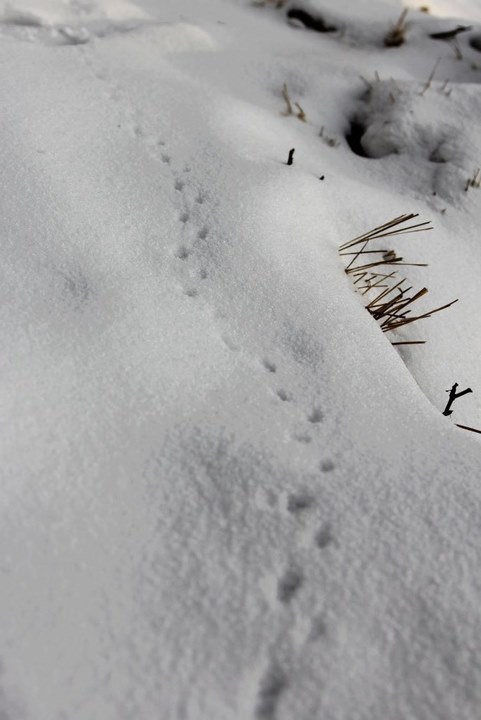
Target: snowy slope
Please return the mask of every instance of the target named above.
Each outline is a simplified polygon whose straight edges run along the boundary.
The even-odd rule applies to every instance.
[[[15,0],[4,6],[0,29],[2,156],[1,468],[1,660],[0,717],[12,720],[477,720],[481,704],[480,447],[477,435],[460,430],[441,414],[454,381],[475,391],[454,404],[454,421],[481,428],[480,241],[481,189],[464,190],[465,182],[481,161],[480,55],[469,41],[481,36],[478,2],[435,2],[429,15],[411,10],[405,45],[385,50],[379,39],[401,11],[400,2],[368,2],[326,2],[296,3],[329,14],[340,31],[323,35],[287,23],[285,9],[253,7],[245,0],[79,1]],[[459,297],[454,307],[406,329],[398,338],[427,340],[427,345],[394,348],[369,316],[344,273],[338,245],[403,212],[417,212],[435,227],[429,234],[403,238],[401,251],[430,267],[408,269],[414,284],[430,288],[425,310]],[[450,45],[427,36],[465,21],[476,25],[459,39],[463,59],[458,61]],[[364,158],[352,152],[345,137],[354,118],[364,123]],[[282,83],[306,111],[308,123],[283,115]],[[296,148],[294,166],[285,166],[289,148]],[[432,85],[420,95],[438,58]]]

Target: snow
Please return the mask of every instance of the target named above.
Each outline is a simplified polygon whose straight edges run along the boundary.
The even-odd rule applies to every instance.
[[[481,429],[481,335],[479,331],[480,189],[464,186],[481,161],[479,96],[481,19],[477,0],[432,1],[429,15],[411,8],[403,46],[384,49],[382,39],[401,13],[401,2],[311,0],[256,8],[247,0],[76,0],[11,0],[0,8],[2,126],[1,451],[0,716],[6,720],[326,720],[478,720],[481,697],[480,450],[478,435],[455,427],[455,422]],[[429,267],[405,269],[411,284],[430,290],[421,307],[425,311],[459,298],[453,307],[387,336],[369,315],[345,273],[339,245],[407,211],[432,221],[433,231],[392,240],[394,250]],[[328,14],[340,31],[320,34],[286,21],[292,6]],[[459,36],[460,60],[448,43],[428,37],[460,23],[474,26]],[[283,83],[306,113],[307,123],[284,115]],[[455,401],[451,418],[441,415],[454,381],[474,392]],[[345,140],[354,119],[363,125],[360,157]],[[426,345],[391,346],[390,340],[427,340]],[[295,148],[294,165],[285,165],[290,148]]]

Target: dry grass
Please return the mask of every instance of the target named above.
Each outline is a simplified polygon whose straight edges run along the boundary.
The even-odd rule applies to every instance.
[[[287,116],[295,115],[298,119],[304,122],[307,122],[307,117],[305,112],[301,106],[298,102],[292,102],[289,93],[288,88],[285,82],[282,89],[282,95],[286,104],[286,110],[281,113],[282,115]],[[298,109],[295,113],[293,105]]]
[[[467,192],[471,187],[476,189],[481,187],[481,168],[476,168],[471,177],[467,181],[465,187],[465,192]]]
[[[340,145],[340,141],[334,136],[330,136],[325,133],[325,129],[322,125],[319,136],[323,141],[324,143],[330,147],[337,147]]]
[[[438,66],[440,62],[440,58],[438,58],[427,80],[420,94],[422,97],[429,88],[430,88],[436,72]]]
[[[426,264],[407,262],[392,249],[372,249],[372,243],[381,239],[396,238],[408,233],[423,232],[432,229],[429,222],[411,223],[419,215],[415,214],[406,214],[395,218],[384,224],[341,245],[338,250],[341,256],[350,258],[344,272],[352,278],[355,289],[368,301],[365,306],[368,311],[379,324],[383,332],[394,331],[404,326],[432,316],[434,314],[451,306],[456,300],[422,314],[414,314],[413,310],[418,307],[416,303],[429,292],[426,288],[414,291],[405,278],[398,275],[399,266],[426,266]],[[421,344],[426,341],[413,340],[411,341],[397,341],[392,344]]]
[[[384,47],[398,47],[405,43],[405,34],[407,26],[406,21],[408,10],[406,7],[402,12],[396,23],[386,35],[384,39]]]

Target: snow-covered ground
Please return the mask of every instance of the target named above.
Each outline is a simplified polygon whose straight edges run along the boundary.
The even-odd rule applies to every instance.
[[[403,10],[398,0],[300,0],[255,7],[249,0],[13,0],[0,6],[1,191],[1,430],[0,719],[5,720],[479,720],[481,704],[481,448],[479,435],[455,427],[455,422],[481,429],[481,189],[465,185],[481,164],[481,4],[476,0],[432,0],[429,14],[411,5],[402,46],[386,48],[382,41]],[[388,247],[425,266],[405,268],[411,285],[431,291],[419,303],[423,312],[460,298],[452,308],[384,335],[347,278],[338,246],[404,212],[432,222],[433,231],[391,239]],[[337,29],[321,34],[286,16],[295,8]],[[451,418],[441,415],[454,382],[474,392],[455,401]],[[284,115],[283,84],[308,120]],[[428,36],[470,25],[453,44]],[[390,341],[427,340],[425,345],[392,346]],[[285,165],[290,148],[295,148],[294,165]]]

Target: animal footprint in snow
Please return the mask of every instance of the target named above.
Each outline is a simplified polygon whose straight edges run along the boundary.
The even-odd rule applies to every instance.
[[[327,547],[332,544],[334,540],[331,529],[330,525],[326,524],[318,531],[315,537],[315,543],[318,548],[323,549]]]
[[[163,153],[161,156],[161,158],[162,162],[166,164],[170,164],[171,160],[171,157],[167,154]]]
[[[205,240],[207,237],[208,233],[208,229],[205,227],[204,226],[198,233],[197,237],[201,240]]]
[[[91,293],[91,289],[87,279],[80,269],[66,273],[62,272],[59,272],[63,279],[63,286],[64,294],[74,306],[78,307],[87,301]]]
[[[303,580],[303,576],[300,570],[294,567],[290,567],[285,572],[283,576],[279,579],[277,589],[277,598],[281,603],[286,604],[292,600],[302,586]]]
[[[185,246],[181,245],[177,250],[175,254],[177,258],[182,259],[180,260],[185,260],[189,257],[190,253],[189,249]]]
[[[75,29],[68,27],[58,27],[58,32],[62,37],[65,43],[69,45],[75,45],[86,44],[90,39],[90,34],[85,28]]]
[[[311,642],[318,640],[323,637],[327,634],[327,626],[325,621],[321,614],[312,620],[310,630],[308,635],[307,640]]]
[[[180,191],[182,191],[184,187],[185,183],[181,180],[176,180],[175,185],[175,190]]]
[[[194,288],[188,288],[190,289],[186,289],[184,292],[187,296],[193,298],[198,296],[198,290]]]
[[[207,279],[208,275],[207,271],[204,269],[202,269],[199,271],[199,275],[202,280],[203,280]]]
[[[179,217],[180,221],[183,223],[187,223],[189,219],[189,215],[187,212],[183,212]]]
[[[293,436],[293,439],[301,443],[308,444],[312,441],[312,437],[307,433],[298,433]]]
[[[323,415],[321,411],[318,407],[315,407],[307,417],[308,421],[313,424],[316,424],[322,422],[323,416]]]
[[[275,363],[274,363],[268,359],[263,359],[262,363],[264,367],[267,371],[271,373],[275,373],[277,369]]]
[[[331,472],[335,467],[334,463],[329,459],[326,459],[320,463],[320,470],[323,472]]]
[[[283,389],[276,390],[276,394],[282,402],[290,402],[292,399],[292,394],[287,391]]]
[[[199,204],[203,204],[204,202],[204,196],[200,193],[196,196],[195,201]]]
[[[233,352],[239,352],[241,348],[240,347],[231,337],[225,334],[223,336],[222,334],[222,339],[227,348]]]
[[[302,512],[308,509],[313,505],[314,501],[313,497],[307,493],[299,493],[295,494],[290,494],[287,499],[287,509],[289,513],[297,514]]]
[[[261,681],[258,693],[255,715],[258,720],[275,720],[278,704],[281,696],[287,687],[287,679],[285,674],[281,668],[276,664],[272,664],[265,673]]]

